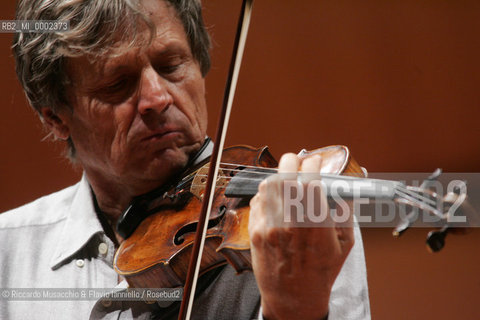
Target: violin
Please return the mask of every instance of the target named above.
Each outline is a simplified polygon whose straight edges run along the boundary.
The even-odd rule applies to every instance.
[[[185,284],[188,261],[194,241],[194,234],[198,224],[198,214],[205,194],[206,178],[209,164],[204,161],[197,168],[180,178],[178,182],[163,193],[150,210],[157,211],[144,219],[130,236],[123,234],[126,238],[117,250],[114,261],[114,267],[118,274],[124,276],[132,287],[146,287],[169,288],[179,287]],[[223,152],[222,163],[217,184],[202,257],[200,275],[227,263],[233,266],[238,273],[251,269],[250,244],[248,232],[249,207],[248,200],[256,194],[260,181],[277,171],[268,169],[277,167],[277,162],[270,153],[267,147],[257,148],[243,145],[226,148]],[[360,177],[364,177],[364,171],[350,155],[348,148],[344,146],[332,146],[302,153],[302,157],[317,155],[322,157],[322,171],[334,175],[342,174]],[[241,174],[250,176],[237,177]]]
[[[182,287],[185,283],[188,261],[191,255],[199,217],[198,213],[201,207],[206,188],[206,178],[209,167],[209,159],[205,159],[194,168],[185,173],[173,185],[154,193],[159,196],[149,201],[142,199],[127,211],[127,215],[138,217],[134,212],[143,211],[149,215],[137,223],[138,227],[130,220],[123,218],[124,224],[130,227],[130,232],[120,228],[124,240],[115,254],[114,265],[116,272],[126,278],[130,286],[140,288],[145,287],[168,288]],[[226,148],[223,152],[221,167],[216,183],[216,187],[200,268],[200,275],[228,263],[239,273],[248,270],[252,270],[248,229],[249,209],[249,201],[257,192],[259,183],[269,176],[276,173],[277,162],[269,151],[268,147],[256,148],[244,145]],[[439,199],[427,189],[405,186],[401,182],[366,178],[366,172],[351,156],[348,148],[344,146],[330,146],[310,151],[302,151],[299,156],[306,157],[317,155],[322,157],[321,178],[326,181],[326,195],[330,195],[331,181],[355,182],[362,181],[374,185],[372,189],[356,190],[353,183],[350,193],[341,195],[351,198],[353,194],[374,199],[389,198],[400,203],[406,203],[437,215],[446,215],[437,211]],[[432,232],[427,243],[433,252],[440,250],[448,228],[444,228],[441,232]],[[397,236],[406,230],[413,221],[408,221],[408,216],[393,232]],[[452,204],[463,199],[448,193],[448,201]],[[430,197],[424,201],[412,201],[409,197],[420,198],[428,195]],[[425,181],[431,181],[436,177],[431,177]],[[428,203],[436,200],[434,206]]]

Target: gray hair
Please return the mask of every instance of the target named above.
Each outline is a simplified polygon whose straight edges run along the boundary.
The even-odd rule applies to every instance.
[[[51,107],[54,112],[71,108],[66,98],[66,89],[69,83],[69,78],[65,68],[66,58],[87,55],[95,58],[109,53],[121,36],[120,40],[128,41],[132,45],[138,44],[141,40],[137,33],[138,23],[143,21],[150,29],[150,42],[155,33],[155,28],[147,16],[141,11],[140,0],[18,0],[16,14],[16,20],[47,20],[70,21],[70,30],[65,32],[51,33],[16,33],[13,44],[13,52],[16,63],[16,72],[31,105],[39,113],[42,107]],[[184,27],[193,56],[199,63],[203,77],[207,73],[210,67],[210,58],[209,54],[210,42],[208,34],[204,26],[201,10],[200,0],[157,0],[165,1],[175,8],[178,16]],[[68,141],[71,149],[73,146],[72,141]]]

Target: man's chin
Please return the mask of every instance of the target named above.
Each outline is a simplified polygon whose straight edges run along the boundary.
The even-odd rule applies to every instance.
[[[148,155],[143,155],[137,154],[136,164],[131,164],[130,166],[141,178],[141,179],[146,185],[140,188],[146,192],[167,183],[176,175],[182,172],[188,163],[190,156],[196,152],[201,147],[201,143],[197,143],[179,148],[167,148],[156,151]]]
[[[189,159],[189,155],[182,150],[178,149],[166,149],[157,153],[154,157],[149,163],[144,171],[147,176],[146,178],[149,180],[158,181],[159,184],[164,184],[172,177],[183,169],[187,164]]]

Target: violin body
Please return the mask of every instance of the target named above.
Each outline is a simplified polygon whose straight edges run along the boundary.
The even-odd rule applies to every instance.
[[[158,211],[143,220],[132,235],[121,244],[115,255],[114,267],[118,274],[124,276],[132,287],[140,288],[144,287],[171,288],[183,286],[185,281],[199,214],[201,209],[208,165],[205,160],[188,177],[165,193],[160,200],[156,200],[156,207]],[[226,148],[222,154],[222,163],[229,163],[228,169],[222,168],[218,179],[201,262],[200,274],[228,263],[239,272],[251,269],[250,243],[248,231],[249,205],[250,197],[225,197],[225,188],[236,173],[250,167],[275,168],[278,164],[266,147],[258,148],[243,145]],[[307,152],[303,150],[300,155],[306,157],[316,154],[322,156],[322,173],[364,176],[361,168],[350,156],[349,150],[344,146],[332,146]]]
[[[125,277],[132,287],[146,287],[169,288],[183,286],[185,279],[190,255],[203,198],[203,192],[200,184],[206,182],[201,170],[205,165],[205,161],[195,173],[198,179],[192,178],[190,183],[183,185],[181,189],[173,188],[166,193],[158,212],[149,216],[140,224],[132,235],[123,242],[117,251],[114,261],[114,269],[121,275]],[[229,262],[233,265],[238,272],[251,268],[248,235],[248,201],[238,198],[228,198],[223,197],[224,188],[217,188],[210,218],[201,265],[202,273]],[[275,167],[277,163],[266,147],[258,149],[246,146],[236,146],[224,150],[222,161],[238,164],[238,167],[247,166]],[[222,176],[234,173],[223,170]]]

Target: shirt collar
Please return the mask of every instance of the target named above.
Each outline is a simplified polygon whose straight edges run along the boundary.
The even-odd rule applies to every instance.
[[[199,155],[198,154],[192,164],[194,166],[198,164],[207,158],[212,154],[214,144],[213,143],[209,137],[206,137],[205,144],[205,146]]]
[[[54,270],[59,268],[70,258],[83,247],[84,247],[95,234],[104,232],[97,215],[93,201],[92,192],[85,173],[84,173],[75,193],[71,205],[67,210],[66,214],[67,218],[63,229],[58,239],[56,248],[53,255],[49,266]],[[194,165],[202,161],[212,153],[213,143],[207,138],[206,146],[199,156],[194,160]]]
[[[73,197],[70,207],[66,207],[66,222],[59,236],[55,250],[50,263],[50,267],[54,270],[59,268],[72,256],[88,243],[88,242],[96,233],[103,233],[103,229],[95,211],[91,190],[84,172],[81,181],[77,184],[77,189]]]

